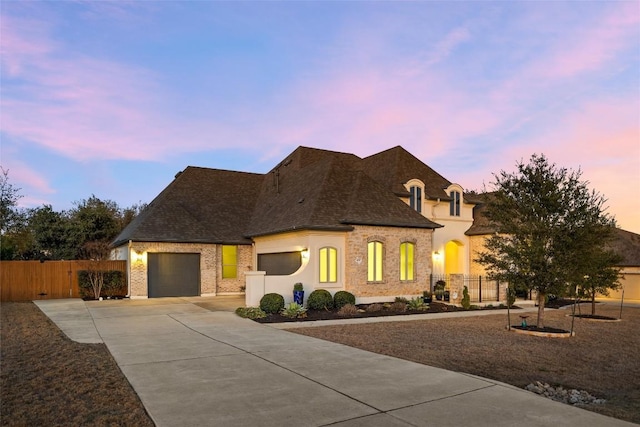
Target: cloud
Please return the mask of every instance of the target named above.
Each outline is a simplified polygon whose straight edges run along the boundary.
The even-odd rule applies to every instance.
[[[94,57],[66,50],[64,45],[51,39],[51,24],[35,20],[17,19],[3,14],[2,45],[2,64],[9,71],[3,79],[2,116],[2,131],[8,135],[38,144],[72,159],[81,161],[96,159],[158,160],[166,158],[176,151],[184,152],[210,149],[210,138],[205,135],[216,135],[230,147],[233,143],[234,131],[211,120],[194,120],[163,112],[170,110],[171,95],[160,83],[161,77],[153,71],[141,67]]]

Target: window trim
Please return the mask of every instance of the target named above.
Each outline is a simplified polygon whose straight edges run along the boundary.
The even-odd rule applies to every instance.
[[[451,190],[449,194],[450,198],[451,198],[450,203],[450,216],[460,217],[460,214],[461,196],[461,192],[457,190]]]
[[[318,277],[319,283],[338,283],[338,253],[337,248],[330,246],[325,246],[320,248],[318,252],[319,256],[319,267],[318,265],[319,272]],[[326,269],[324,272],[326,276],[326,280],[323,281],[322,278],[323,273],[322,266],[324,260]],[[323,251],[326,251],[325,259],[323,260]],[[332,273],[332,264],[334,269],[333,274]],[[334,262],[332,263],[332,257]]]
[[[418,185],[411,185],[409,189],[411,194],[410,199],[410,207],[415,210],[419,213],[422,213],[422,198],[423,188]]]
[[[404,241],[400,243],[399,252],[399,264],[400,278],[399,278],[401,282],[414,282],[416,275],[416,267],[415,263],[416,255],[416,243],[412,241]],[[408,255],[408,250],[411,246],[411,259]],[[404,261],[404,269],[403,266],[403,259]]]
[[[380,283],[384,281],[384,242],[380,240],[371,240],[367,242],[367,283]],[[373,256],[370,256],[371,250],[370,248],[373,248]],[[374,276],[370,276],[372,272]]]

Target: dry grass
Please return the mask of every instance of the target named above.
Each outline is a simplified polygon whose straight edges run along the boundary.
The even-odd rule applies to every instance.
[[[154,426],[140,400],[116,364],[104,344],[82,344],[71,341],[32,303],[2,303],[0,308],[1,318],[1,361],[0,384],[1,425],[6,426],[101,425]]]
[[[640,424],[640,331],[640,308],[624,308],[622,322],[606,323],[575,318],[576,337],[570,338],[544,338],[508,332],[506,313],[478,317],[401,322],[319,327],[296,329],[291,331],[375,352],[450,370],[469,373],[522,387],[532,382],[539,381],[570,388],[585,390],[598,397],[607,399],[607,404],[588,407],[593,411]],[[545,325],[569,330],[572,318],[565,316],[570,310],[546,309]],[[619,306],[598,306],[598,314],[618,317]],[[517,324],[521,319],[512,312],[512,324]]]

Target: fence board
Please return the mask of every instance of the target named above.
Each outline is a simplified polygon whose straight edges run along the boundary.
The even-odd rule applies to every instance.
[[[87,269],[87,264],[94,261],[71,260],[73,261],[0,261],[0,301],[25,301],[43,299],[76,298],[80,297],[78,282],[78,271]],[[126,261],[102,261],[105,270],[118,270],[123,272],[126,280]]]

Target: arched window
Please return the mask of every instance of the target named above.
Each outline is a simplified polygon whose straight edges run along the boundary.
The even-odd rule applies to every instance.
[[[451,199],[450,202],[450,216],[460,216],[460,208],[461,196],[460,192],[456,191],[451,191],[450,194]]]
[[[422,207],[422,187],[416,185],[410,186],[410,207],[417,211],[417,212],[421,213]]]
[[[379,241],[372,241],[368,243],[368,279],[366,279],[370,282],[379,282],[383,280],[383,243]]]
[[[337,282],[337,249],[333,247],[322,247],[319,252],[319,283],[333,283]]]
[[[403,242],[400,246],[400,281],[413,281],[415,277],[414,272],[415,263],[414,260],[415,248],[415,244],[410,242]]]

